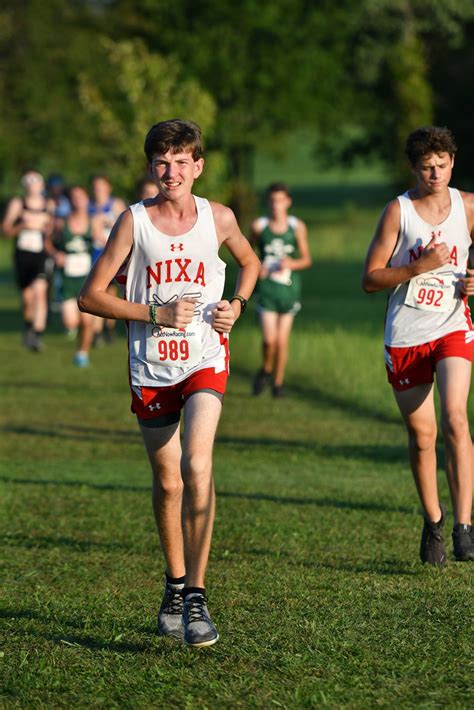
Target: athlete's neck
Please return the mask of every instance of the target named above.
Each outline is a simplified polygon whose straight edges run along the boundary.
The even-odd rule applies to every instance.
[[[432,224],[436,224],[440,223],[446,219],[450,212],[451,208],[451,197],[448,186],[439,192],[433,193],[425,191],[422,187],[418,186],[408,193],[412,201],[416,211],[422,219]]]
[[[185,234],[191,230],[198,220],[197,207],[194,199],[192,195],[187,195],[180,199],[170,200],[160,195],[153,202],[154,204],[145,207],[152,222],[161,232],[170,236],[179,236]]]
[[[160,215],[167,219],[170,219],[178,221],[182,220],[186,220],[193,217],[195,218],[197,213],[196,204],[192,193],[181,198],[174,200],[170,200],[160,194],[154,199],[154,205]]]
[[[270,215],[269,223],[271,230],[277,233],[284,233],[288,228],[288,214],[281,215],[275,216]]]

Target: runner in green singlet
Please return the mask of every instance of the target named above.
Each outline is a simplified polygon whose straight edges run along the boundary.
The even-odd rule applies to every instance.
[[[54,250],[54,258],[56,265],[62,272],[63,293],[62,314],[63,322],[68,334],[73,338],[79,330],[79,338],[78,349],[74,357],[74,364],[79,367],[87,367],[89,363],[89,352],[93,336],[93,317],[89,314],[80,312],[77,305],[77,298],[85,279],[89,273],[92,262],[93,231],[100,228],[95,222],[98,217],[90,217],[88,213],[89,199],[86,190],[79,186],[73,186],[70,190],[71,214],[65,219],[56,219],[54,239],[50,248]]]
[[[256,219],[252,225],[252,241],[257,247],[262,263],[262,267],[255,297],[258,305],[263,341],[263,365],[254,378],[253,394],[258,395],[271,384],[273,374],[273,396],[280,397],[284,394],[283,383],[288,354],[288,344],[295,314],[300,310],[301,278],[300,271],[309,267],[312,263],[307,240],[307,227],[301,220],[288,214],[292,201],[288,186],[283,183],[273,183],[267,190],[269,216]]]

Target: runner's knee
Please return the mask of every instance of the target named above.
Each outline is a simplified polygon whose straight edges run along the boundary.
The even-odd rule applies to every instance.
[[[444,435],[447,435],[457,437],[463,437],[469,433],[469,428],[467,415],[464,409],[453,408],[443,412],[441,421]]]
[[[153,494],[158,496],[160,498],[164,497],[175,498],[181,497],[183,490],[183,482],[180,476],[176,475],[163,477],[163,476],[154,475],[153,484]]]
[[[288,347],[288,344],[289,338],[287,333],[278,336],[277,343],[278,349],[282,350]]]
[[[211,459],[209,455],[198,453],[191,453],[193,454],[183,455],[182,462],[182,472],[184,481],[184,485],[188,488],[198,488],[203,485],[207,485],[211,474],[212,466]]]
[[[415,447],[417,451],[426,451],[435,448],[437,433],[436,423],[428,423],[423,426],[409,427],[408,432],[411,445]]]

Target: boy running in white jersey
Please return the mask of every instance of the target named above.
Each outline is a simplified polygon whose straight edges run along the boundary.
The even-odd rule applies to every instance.
[[[228,374],[228,334],[243,310],[256,282],[261,265],[241,231],[230,208],[193,196],[192,187],[204,167],[200,129],[191,122],[171,120],[155,124],[146,135],[145,148],[149,171],[159,190],[158,196],[133,205],[121,215],[79,298],[80,309],[100,316],[128,321],[132,411],[136,413],[153,472],[153,503],[157,527],[166,563],[165,592],[158,616],[159,633],[182,638],[191,646],[207,646],[216,642],[219,636],[208,614],[204,586],[215,508],[212,474],[212,450]],[[225,264],[217,254],[223,243],[241,267],[234,298],[222,300]],[[118,271],[125,284],[126,300],[121,300],[106,291]],[[179,425],[181,408],[185,419],[183,444],[181,448]]]
[[[433,381],[435,373],[441,408],[441,424],[446,452],[446,470],[454,513],[453,543],[455,560],[461,561],[474,560],[474,545],[471,521],[473,471],[472,448],[467,412],[474,332],[466,296],[474,294],[474,270],[468,268],[468,258],[474,232],[474,196],[449,187],[457,147],[449,129],[430,126],[418,129],[407,137],[406,152],[416,179],[416,187],[389,203],[383,213],[368,252],[363,278],[363,287],[368,293],[390,288],[385,325],[385,356],[388,378],[408,431],[410,462],[424,515],[424,524],[420,547],[420,556],[423,563],[442,565],[447,561],[442,532],[445,519],[445,507],[439,502],[436,475],[436,441],[437,429],[433,393]]]

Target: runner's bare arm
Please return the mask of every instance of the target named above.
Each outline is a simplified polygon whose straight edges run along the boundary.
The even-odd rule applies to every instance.
[[[49,211],[46,223],[43,231],[45,239],[46,240],[47,238],[51,238],[52,235],[54,230],[55,224],[55,219],[53,215]]]
[[[468,226],[473,244],[474,247],[474,193],[469,193],[461,192],[462,197],[464,204]],[[461,291],[463,295],[472,296],[474,295],[474,269],[468,267],[465,277],[460,279],[461,285]],[[472,265],[473,258],[472,255],[472,247],[471,250],[471,256],[470,260]]]
[[[131,213],[127,211],[120,216],[113,228],[108,242],[102,254],[96,262],[82,288],[78,298],[78,304],[81,311],[107,318],[143,321],[149,321],[149,310],[147,304],[140,304],[130,303],[106,291],[121,266],[127,258],[132,248],[132,235],[133,221]]]
[[[307,228],[304,222],[298,220],[295,232],[296,239],[300,256],[297,258],[285,257],[280,262],[280,267],[283,269],[288,268],[292,270],[292,271],[303,270],[310,267],[312,263],[312,259],[310,254],[307,235]]]
[[[103,252],[92,269],[79,295],[78,304],[81,311],[90,313],[106,318],[150,322],[149,306],[145,304],[129,302],[107,292],[107,288],[130,253],[132,248],[133,220],[131,213],[127,210],[121,214],[114,226]],[[172,327],[183,327],[192,321],[194,310],[194,301],[190,299],[181,299],[167,306],[157,307],[156,312],[157,321],[162,325]]]
[[[45,234],[44,245],[45,250],[54,260],[56,266],[60,267],[64,266],[65,258],[65,253],[55,246],[62,241],[62,231],[65,224],[65,220],[61,218],[55,218],[53,222],[52,228]]]
[[[98,214],[91,217],[91,230],[93,242],[95,244],[105,245],[106,241],[104,235],[103,226],[102,215]]]
[[[234,214],[230,208],[216,203],[211,203],[219,244],[224,244],[240,268],[235,289],[235,293],[248,300],[254,289],[260,270],[260,262],[247,239],[241,232]],[[229,332],[241,312],[241,307],[238,300],[230,302],[224,300],[219,303],[214,313],[213,327],[219,332]]]
[[[52,198],[48,198],[47,201],[46,206],[47,204],[47,210],[52,217],[54,217],[56,206],[55,202]]]
[[[110,230],[110,223],[107,228],[108,215],[100,213],[95,215],[91,221],[91,225],[94,243],[99,246],[102,247],[106,245],[108,238],[108,227]],[[120,219],[120,216],[117,218]]]
[[[391,267],[387,266],[396,246],[400,228],[400,208],[398,200],[393,200],[386,207],[381,216],[367,254],[362,277],[362,288],[369,293],[391,288],[410,280],[415,275],[426,272],[449,263],[450,257],[448,247],[444,242],[437,244],[435,237],[427,244],[420,257],[409,264],[398,267]]]
[[[259,218],[252,222],[250,232],[250,242],[254,248],[258,245],[259,240],[262,233],[262,228],[261,219]],[[268,267],[262,261],[259,276],[260,279],[264,279],[268,277],[269,273]]]
[[[21,220],[22,206],[22,202],[20,198],[13,198],[8,204],[2,224],[2,231],[5,236],[9,238],[16,237],[24,226]]]

